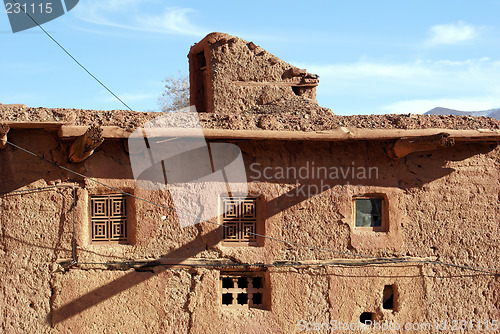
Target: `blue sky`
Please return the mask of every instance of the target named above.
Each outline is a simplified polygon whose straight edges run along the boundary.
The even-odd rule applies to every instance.
[[[82,0],[71,12],[43,25],[45,29],[91,72],[136,111],[155,110],[163,87],[162,80],[169,75],[188,74],[187,54],[190,46],[212,31],[225,32],[253,42],[287,62],[320,75],[318,102],[338,114],[422,113],[437,106],[473,111],[500,107],[500,1],[391,1],[251,1],[87,0]],[[0,17],[0,103],[22,103],[32,107],[57,107],[112,110],[125,108],[80,68],[37,28],[12,34],[7,16],[4,12]]]

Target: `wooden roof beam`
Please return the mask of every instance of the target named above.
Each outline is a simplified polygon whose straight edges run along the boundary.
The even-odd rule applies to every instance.
[[[10,129],[9,125],[1,123],[0,124],[0,150],[2,150],[6,148],[7,144],[7,135]]]
[[[84,134],[78,137],[72,144],[69,149],[69,153],[68,158],[70,162],[75,163],[79,163],[83,161],[93,154],[94,150],[104,141],[102,134],[102,127],[92,125],[86,130]]]
[[[401,138],[405,138],[436,135],[444,132],[449,134],[457,142],[496,142],[500,141],[500,130],[490,130],[486,129],[470,130],[435,129],[367,129],[340,127],[335,129],[322,131],[288,131],[266,130],[240,130],[218,129],[203,129],[203,136],[207,139],[252,140],[279,140],[292,141],[299,140],[322,141],[344,141],[367,140],[396,140]],[[148,132],[154,137],[200,137],[199,129],[191,129],[171,128],[169,129],[148,129]],[[62,125],[59,131],[60,138],[65,139],[72,139],[82,135],[88,127],[84,126]],[[117,126],[103,126],[102,137],[108,139],[127,139],[131,133]]]
[[[393,143],[386,148],[386,152],[389,157],[393,159],[399,159],[406,156],[411,153],[416,152],[426,151],[430,151],[438,149],[445,147],[450,147],[455,145],[455,140],[451,138],[449,133],[442,132],[438,134],[434,135],[405,138],[398,139]]]

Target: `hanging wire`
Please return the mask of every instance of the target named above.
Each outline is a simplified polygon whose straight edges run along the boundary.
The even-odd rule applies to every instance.
[[[246,232],[253,235],[275,241],[297,246],[349,256],[353,256],[368,259],[377,260],[381,263],[422,263],[435,264],[488,273],[498,275],[492,271],[500,271],[500,268],[493,268],[477,267],[448,263],[432,260],[415,260],[379,257],[355,253],[346,252],[294,242],[289,241],[251,232]],[[106,184],[102,182],[59,165],[9,141],[5,141],[10,145],[66,171],[86,179],[123,194],[173,212],[191,217],[201,221],[223,227],[225,225],[208,220],[206,220],[191,214],[147,200]],[[133,110],[83,65],[29,14],[25,12],[28,17],[63,51],[80,67],[119,101],[128,109]],[[74,186],[66,186],[73,189],[74,206],[73,211],[73,221],[72,258],[73,264],[117,264],[119,263],[107,262],[106,263],[90,262],[86,263],[77,261],[76,256],[75,225],[75,221],[76,191]],[[240,264],[251,266],[261,266],[265,264]],[[129,264],[135,263],[139,264],[150,263],[148,262],[135,262],[125,262]],[[287,264],[275,264],[267,265],[285,265]],[[296,263],[291,265],[296,267]],[[321,266],[327,264],[317,264]],[[14,192],[23,192],[22,191],[12,191]],[[52,187],[43,187],[47,189]],[[13,0],[16,4],[18,1]],[[242,230],[234,228],[238,231]]]
[[[76,247],[75,230],[75,226],[76,212],[75,214],[76,206],[76,189],[74,185],[70,185],[58,184],[60,185],[49,186],[34,188],[19,190],[15,190],[7,192],[0,192],[0,194],[8,195],[13,194],[32,193],[30,192],[40,191],[57,188],[71,188],[72,190],[73,199],[72,222],[72,250],[71,248],[72,254],[72,264],[77,264],[76,255]]]
[[[346,252],[289,241],[268,236],[256,233],[249,232],[250,234],[271,240],[287,244],[334,253],[347,256],[351,256],[380,261],[379,264],[396,263],[410,263],[433,264],[458,268],[486,273],[494,275],[499,275],[500,268],[494,268],[480,267],[456,264],[426,259],[421,260],[381,257],[367,255],[356,253]],[[213,221],[204,219],[196,216],[140,197],[129,193],[100,181],[77,172],[67,168],[34,153],[7,140],[6,141],[8,144],[50,164],[85,179],[99,184],[107,188],[118,192],[124,195],[132,197],[136,199],[173,212],[191,217],[220,227],[224,227],[224,225]],[[120,263],[114,262],[78,262],[76,259],[76,254],[73,254],[73,263],[78,264],[100,264],[104,265],[121,264],[142,264],[155,263],[153,262],[136,261]],[[296,266],[296,263],[278,263],[268,265],[277,266]],[[263,266],[264,264],[236,264],[236,266]],[[75,238],[74,233],[74,219],[73,222],[73,239]],[[369,265],[369,262],[358,265]],[[316,264],[319,266],[327,265],[329,264]],[[191,266],[199,266],[199,264],[193,265]],[[311,264],[306,265],[311,267]],[[332,265],[338,265],[338,263]]]
[[[120,102],[129,110],[134,111],[121,99],[110,89],[100,80],[93,74],[82,64],[64,47],[49,33],[26,11],[22,11],[49,37],[61,50],[62,50],[80,67],[90,76],[104,88]],[[15,0],[11,0],[18,4],[20,4]]]

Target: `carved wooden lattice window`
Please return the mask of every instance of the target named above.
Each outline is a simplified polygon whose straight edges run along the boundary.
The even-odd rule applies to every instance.
[[[221,299],[222,307],[233,308],[265,308],[265,295],[266,291],[265,286],[265,278],[263,272],[246,272],[242,273],[222,272],[220,276]]]
[[[239,243],[256,244],[257,239],[256,238],[258,218],[258,202],[257,198],[247,197],[228,197],[226,198],[222,198],[223,214],[224,235],[223,236],[225,242],[233,243]]]
[[[126,196],[119,194],[113,194],[111,195],[96,195],[91,197],[91,215],[92,241],[127,241],[127,218],[126,214],[127,210],[126,203]]]

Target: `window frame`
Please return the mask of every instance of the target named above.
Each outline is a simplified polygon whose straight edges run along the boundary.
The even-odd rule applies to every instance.
[[[89,201],[88,212],[90,224],[89,225],[89,230],[90,242],[93,244],[130,244],[130,204],[127,196],[120,193],[115,193],[109,194],[103,193],[105,194],[89,194]],[[100,221],[105,222],[107,231],[107,238],[100,239],[96,239],[94,235],[94,223]],[[105,202],[107,215],[97,216],[93,212],[94,199],[104,198]],[[113,216],[109,214],[111,202],[112,199],[122,199],[124,207],[120,215]],[[116,238],[111,237],[110,229],[114,228],[113,221],[123,221],[124,236]]]
[[[269,288],[266,282],[268,282],[265,271],[221,271],[219,277],[219,303],[221,308],[226,310],[235,309],[267,309],[269,295],[268,297]],[[233,294],[233,304],[223,304],[223,295],[227,293]],[[247,294],[247,304],[239,304],[237,301],[237,296],[239,293],[243,293]],[[233,288],[223,288],[223,278],[233,278]],[[261,280],[261,287],[258,288],[250,287],[251,283],[253,285],[252,278],[259,277]],[[253,304],[253,294],[257,293],[261,293],[261,304]],[[237,285],[240,278],[246,278],[247,282],[247,288],[239,288]]]
[[[353,226],[355,230],[363,231],[384,232],[388,232],[389,230],[388,216],[389,216],[388,208],[388,204],[386,196],[382,194],[368,194],[360,196],[353,196],[352,201],[352,212]],[[367,226],[369,227],[361,226],[356,226],[357,217],[356,216],[356,200],[360,199],[376,199],[381,200],[381,226]]]
[[[240,246],[262,246],[263,242],[263,238],[256,234],[254,240],[242,240],[238,239],[234,240],[225,238],[226,228],[227,228],[225,224],[226,222],[223,211],[224,209],[224,201],[231,198],[234,199],[251,199],[255,201],[255,214],[254,233],[262,235],[264,234],[263,222],[262,221],[263,202],[261,196],[256,196],[248,195],[244,196],[238,195],[232,196],[219,196],[219,203],[220,213],[221,237],[222,245],[225,246],[237,247]]]

